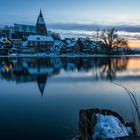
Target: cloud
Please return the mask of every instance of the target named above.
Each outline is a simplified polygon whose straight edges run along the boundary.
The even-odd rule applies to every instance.
[[[49,24],[48,27],[53,29],[62,30],[73,30],[88,31],[96,31],[97,29],[101,29],[101,30],[105,28],[107,28],[116,27],[119,31],[132,32],[139,33],[140,31],[140,26],[138,25],[108,25],[92,24],[81,24],[69,23],[71,24],[67,23],[69,24],[65,23],[56,23],[52,24]]]
[[[118,31],[119,35],[125,38],[132,39],[140,39],[140,26],[138,25],[109,25],[92,24],[83,24],[67,23],[69,24],[65,23],[52,23],[54,24],[49,24],[48,27],[49,28],[52,30],[56,31],[62,35],[62,36],[73,37],[71,36],[76,37],[77,35],[77,37],[81,36],[85,37],[86,36],[92,36],[96,34],[96,32],[98,29],[101,30],[105,28],[109,28],[114,27],[119,30]]]

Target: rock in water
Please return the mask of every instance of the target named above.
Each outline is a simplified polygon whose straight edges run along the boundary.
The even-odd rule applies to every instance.
[[[89,110],[82,110],[80,111],[79,132],[79,140],[92,140],[101,139],[99,140],[105,139],[109,139],[126,138],[128,139],[133,136],[136,136],[136,130],[133,123],[132,122],[128,123],[126,123],[122,117],[118,114],[115,112],[109,110],[91,109]]]

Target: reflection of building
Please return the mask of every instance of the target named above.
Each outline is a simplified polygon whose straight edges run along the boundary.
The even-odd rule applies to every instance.
[[[24,83],[33,82],[37,82],[38,87],[41,94],[42,96],[44,92],[44,91],[47,81],[48,77],[49,77],[54,74],[55,74],[55,71],[49,60],[48,61],[40,59],[25,59],[27,60],[22,59],[14,60],[14,59],[9,61],[9,60],[5,58],[5,59],[0,61],[0,65],[1,67],[0,72],[0,76],[3,80],[3,78],[7,80],[16,81],[16,83]]]
[[[44,90],[46,85],[47,79],[48,76],[46,75],[38,75],[37,77],[37,81],[38,87],[40,91],[42,96],[43,96]]]
[[[107,80],[112,80],[112,77],[115,78],[114,75],[116,76],[117,71],[122,71],[126,69],[127,67],[127,63],[128,59],[126,58],[111,58],[113,59],[107,58],[58,58],[39,58],[16,58],[18,59],[10,58],[4,58],[0,60],[0,78],[8,80],[16,81],[17,83],[36,82],[37,82],[39,90],[40,90],[41,94],[43,94],[48,77],[59,74],[62,69],[66,71],[86,71],[84,72],[92,71],[93,73],[92,77],[96,76],[95,77],[96,80],[101,78]],[[113,75],[112,73],[113,70]]]

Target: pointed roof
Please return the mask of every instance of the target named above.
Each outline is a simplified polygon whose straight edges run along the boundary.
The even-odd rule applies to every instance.
[[[43,17],[42,14],[42,10],[40,8],[40,15],[38,16]]]
[[[45,75],[38,75],[37,77],[37,81],[38,87],[40,91],[42,96],[43,96],[44,91],[47,81],[47,77],[49,76]]]
[[[37,20],[37,24],[43,24],[44,26],[45,22],[45,19],[44,21],[43,15],[41,10],[40,8],[40,13]]]

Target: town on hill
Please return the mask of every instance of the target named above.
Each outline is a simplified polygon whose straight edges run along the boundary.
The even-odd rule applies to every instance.
[[[115,54],[116,55],[128,54],[132,54],[132,50],[130,51],[126,40],[118,38],[117,31],[115,28],[103,30],[104,31],[97,32],[97,37],[95,38],[88,37],[82,38],[84,37],[74,38],[64,38],[62,39],[59,33],[56,33],[48,30],[41,10],[40,11],[35,27],[34,25],[26,25],[14,23],[13,27],[10,27],[6,26],[0,30],[0,55],[16,56],[35,55],[39,56],[46,55],[71,55],[69,54],[76,55],[84,55],[105,54],[110,55]]]

